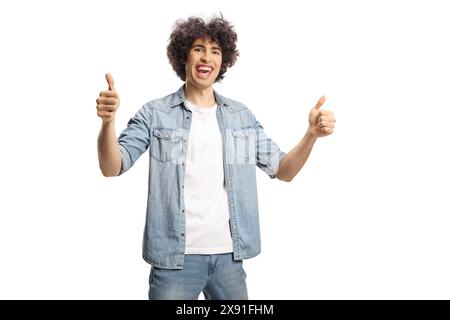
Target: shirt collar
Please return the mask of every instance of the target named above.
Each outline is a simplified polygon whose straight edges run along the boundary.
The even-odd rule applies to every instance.
[[[185,102],[184,85],[184,83],[173,96],[172,102],[170,106],[173,108],[174,107],[179,105],[183,103],[184,106],[186,107],[184,103]],[[224,97],[219,94],[214,90],[213,91],[216,102],[218,106],[228,106],[229,104],[225,101]]]

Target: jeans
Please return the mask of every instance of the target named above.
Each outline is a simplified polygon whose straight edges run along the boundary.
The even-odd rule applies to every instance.
[[[206,300],[247,300],[248,296],[246,282],[246,274],[242,265],[242,260],[233,260],[231,252],[226,254],[198,255],[190,254],[185,256],[184,265],[183,269],[164,269],[152,266],[149,281],[149,300],[197,300],[202,291]]]

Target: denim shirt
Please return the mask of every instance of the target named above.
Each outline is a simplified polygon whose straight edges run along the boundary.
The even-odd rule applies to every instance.
[[[185,242],[184,181],[188,138],[193,112],[185,105],[184,84],[178,91],[159,99],[145,103],[130,120],[118,139],[121,156],[121,169],[119,175],[127,171],[148,148],[150,153],[149,164],[147,210],[143,241],[143,257],[145,261],[157,267],[167,269],[182,269],[184,264]],[[217,107],[216,114],[222,138],[223,152],[224,183],[227,190],[230,228],[233,244],[233,259],[238,260],[254,257],[259,254],[261,249],[256,177],[256,166],[263,170],[270,178],[274,178],[280,162],[286,154],[280,150],[277,144],[265,135],[263,128],[249,109],[241,103],[221,96],[214,90]]]

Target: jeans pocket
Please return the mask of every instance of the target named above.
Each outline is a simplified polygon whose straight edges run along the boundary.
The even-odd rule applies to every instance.
[[[152,266],[151,268],[149,278],[149,285],[151,286],[153,281],[153,277],[154,271]]]

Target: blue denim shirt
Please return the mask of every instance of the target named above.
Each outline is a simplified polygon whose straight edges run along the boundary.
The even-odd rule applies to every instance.
[[[156,267],[168,269],[182,269],[184,264],[185,240],[184,181],[188,138],[193,112],[185,105],[184,84],[177,92],[144,104],[130,120],[118,139],[121,155],[121,169],[119,175],[127,171],[148,148],[150,153],[149,164],[147,210],[143,241],[143,259]],[[217,107],[217,118],[223,141],[223,162],[225,182],[229,203],[230,227],[233,244],[233,258],[237,260],[254,257],[259,254],[261,249],[256,177],[256,165],[273,179],[281,160],[286,154],[280,150],[276,143],[266,136],[262,126],[248,108],[241,103],[224,97],[214,91]]]

